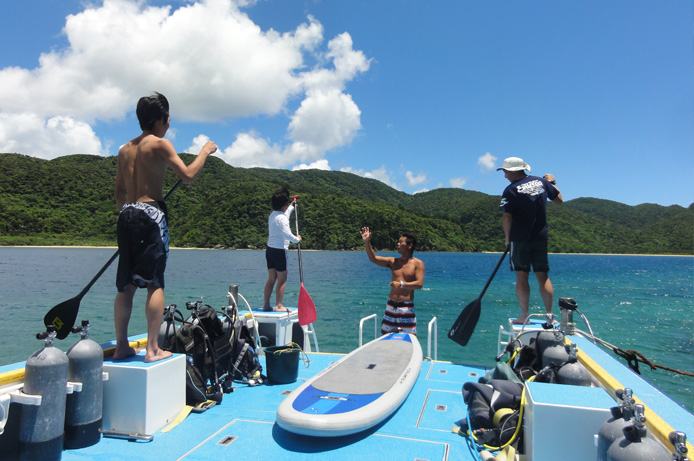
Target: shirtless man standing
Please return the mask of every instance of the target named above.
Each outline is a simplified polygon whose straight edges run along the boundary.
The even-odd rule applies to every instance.
[[[376,256],[370,243],[371,235],[369,227],[361,228],[361,234],[369,260],[377,265],[390,268],[392,273],[392,281],[388,284],[391,288],[381,328],[382,335],[399,331],[416,335],[416,318],[414,308],[414,290],[422,288],[424,282],[425,270],[424,263],[413,256],[416,239],[415,235],[409,232],[403,232],[397,243],[396,250],[400,254],[400,258]]]
[[[139,99],[136,111],[142,134],[124,145],[119,149],[115,193],[117,206],[120,211],[117,229],[119,260],[116,283],[118,291],[114,303],[114,316],[117,342],[113,358],[119,360],[138,353],[128,342],[128,326],[132,311],[134,294],[138,288],[147,288],[145,311],[146,315],[148,340],[144,362],[152,362],[166,358],[173,354],[158,348],[158,336],[165,304],[164,297],[164,275],[168,253],[169,234],[166,217],[167,211],[162,192],[167,165],[185,183],[191,183],[202,168],[208,156],[218,149],[212,141],[205,143],[197,158],[187,167],[176,152],[171,142],[164,137],[170,125],[169,106],[167,99],[159,93]]]

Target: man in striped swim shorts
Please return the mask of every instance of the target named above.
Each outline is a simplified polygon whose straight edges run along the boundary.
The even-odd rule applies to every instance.
[[[376,255],[370,243],[371,233],[369,227],[363,227],[361,233],[369,260],[377,265],[390,268],[391,272],[390,292],[381,328],[382,334],[397,332],[416,334],[416,317],[414,307],[414,290],[421,289],[423,285],[425,273],[424,263],[412,255],[416,244],[416,236],[410,232],[403,232],[396,245],[396,250],[401,257],[384,257]]]

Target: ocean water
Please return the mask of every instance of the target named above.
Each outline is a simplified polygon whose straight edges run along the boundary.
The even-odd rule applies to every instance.
[[[654,363],[694,373],[694,261],[692,257],[572,255],[550,255],[551,278],[555,291],[555,304],[559,297],[573,297],[598,337],[625,350],[634,348]],[[514,274],[503,264],[482,300],[481,316],[469,345],[462,347],[446,338],[447,331],[463,308],[477,298],[499,259],[500,254],[416,253],[426,266],[425,288],[416,293],[415,303],[418,321],[418,337],[426,354],[428,336],[427,325],[433,317],[437,318],[438,360],[491,365],[497,352],[498,326],[518,314]],[[42,318],[50,308],[77,295],[116,250],[109,248],[20,248],[0,247],[0,338],[1,364],[23,361],[43,345],[34,335],[44,329]],[[389,270],[370,263],[364,252],[303,251],[304,285],[319,311],[315,326],[321,351],[346,353],[357,347],[359,320],[376,313],[380,321],[388,294]],[[166,302],[183,307],[186,301],[201,300],[217,308],[225,305],[228,284],[238,284],[241,293],[254,308],[262,305],[262,293],[267,274],[263,251],[175,249],[171,251],[166,276]],[[92,323],[91,338],[102,343],[114,338],[112,305],[115,294],[115,262],[82,299],[78,320],[87,319]],[[694,378],[659,369],[654,371],[641,363],[641,375],[690,410],[694,410]],[[296,250],[290,252],[289,278],[285,295],[285,306],[296,306],[300,286]],[[144,291],[139,289],[130,325],[130,335],[145,332]],[[531,313],[545,312],[535,284],[531,284]],[[65,351],[77,340],[71,336],[56,345]],[[373,323],[366,323],[364,341],[372,339]],[[579,317],[575,316],[578,329],[588,330]]]

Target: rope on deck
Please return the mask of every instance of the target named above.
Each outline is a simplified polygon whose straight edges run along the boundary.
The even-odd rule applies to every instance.
[[[612,350],[617,355],[625,359],[629,367],[638,374],[641,374],[639,368],[638,362],[641,362],[647,365],[653,370],[657,369],[657,368],[688,376],[694,376],[694,372],[690,372],[673,368],[658,364],[652,362],[648,359],[640,352],[632,349],[624,350],[619,347],[614,345],[583,331],[575,329],[585,336],[592,339],[599,344]]]

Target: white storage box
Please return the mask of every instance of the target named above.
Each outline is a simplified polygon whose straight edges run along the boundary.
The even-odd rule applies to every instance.
[[[579,461],[594,460],[598,457],[594,437],[604,422],[611,417],[610,408],[616,404],[606,391],[601,388],[531,382],[526,384],[526,404],[524,410],[524,445],[528,461],[557,461],[559,454],[562,461]],[[570,451],[561,447],[571,447]]]
[[[186,355],[176,354],[169,358],[151,363],[144,363],[144,350],[138,354],[125,360],[117,361],[105,358],[103,368],[109,375],[109,379],[104,382],[103,401],[103,429],[138,433],[150,435],[164,427],[176,418],[185,405],[186,395],[185,372]]]
[[[293,341],[293,327],[294,323],[298,322],[298,312],[297,308],[292,307],[290,313],[284,312],[254,310],[253,312],[255,319],[258,324],[258,331],[260,336],[264,336],[277,346],[283,346]]]

